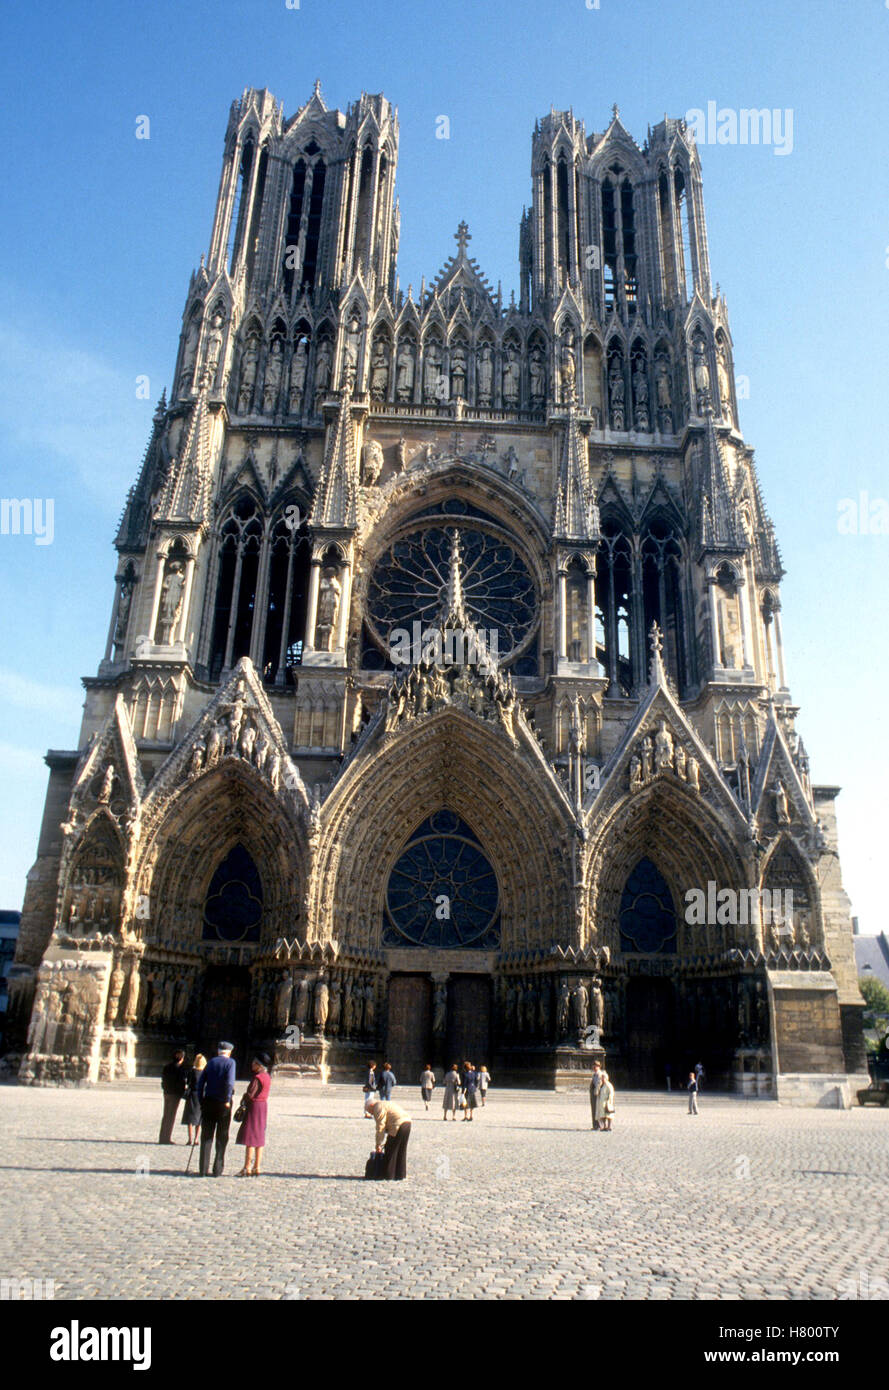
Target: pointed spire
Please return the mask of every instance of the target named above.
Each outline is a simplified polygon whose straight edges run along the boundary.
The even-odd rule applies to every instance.
[[[712,406],[708,402],[705,448],[703,503],[701,515],[701,543],[706,546],[724,546],[737,547],[743,543],[732,500],[728,472],[721,444],[716,431]]]
[[[446,626],[454,627],[458,626],[465,627],[470,623],[465,606],[462,577],[462,558],[458,529],[453,527],[450,533],[451,547],[446,603],[443,616]]]
[[[210,448],[210,418],[207,405],[208,379],[203,377],[191,413],[178,457],[172,461],[167,480],[160,500],[157,516],[172,520],[205,521],[209,513],[211,487]]]
[[[659,625],[654,620],[649,631],[649,642],[651,649],[651,655],[649,675],[650,686],[654,687],[668,684],[663,659],[663,637]]]
[[[576,410],[571,406],[566,426],[555,508],[554,532],[557,536],[572,540],[593,540],[599,537],[599,513],[590,477],[586,443],[580,431]]]
[[[336,419],[328,431],[328,444],[311,518],[312,525],[336,528],[351,528],[357,524],[357,465],[351,391],[348,384],[342,393]]]

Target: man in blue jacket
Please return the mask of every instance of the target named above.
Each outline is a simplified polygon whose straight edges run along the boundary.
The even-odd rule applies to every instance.
[[[213,1177],[222,1176],[231,1119],[231,1107],[236,1077],[235,1063],[232,1058],[233,1044],[222,1040],[219,1045],[217,1054],[200,1073],[197,1090],[201,1106],[200,1176],[210,1176],[210,1154],[215,1132],[215,1153],[213,1165]]]
[[[386,1062],[378,1081],[378,1087],[380,1098],[387,1102],[391,1099],[392,1091],[397,1083],[389,1062]]]

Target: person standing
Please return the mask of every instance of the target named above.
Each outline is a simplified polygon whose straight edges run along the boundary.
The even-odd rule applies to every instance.
[[[596,1102],[596,1116],[599,1122],[600,1129],[608,1133],[613,1130],[614,1100],[614,1089],[607,1072],[603,1069],[601,1073],[601,1079]]]
[[[370,1062],[368,1071],[363,1088],[364,1105],[370,1097],[375,1095],[378,1089],[378,1082],[376,1070],[376,1060]]]
[[[253,1076],[243,1099],[248,1113],[240,1125],[235,1142],[246,1147],[245,1162],[238,1176],[258,1176],[261,1171],[261,1160],[266,1141],[267,1101],[271,1080],[269,1071],[270,1057],[265,1053],[260,1053],[251,1061]]]
[[[411,1121],[406,1112],[394,1103],[370,1096],[367,1103],[366,1114],[376,1123],[376,1152],[384,1154],[382,1177],[387,1180],[403,1180],[406,1176],[406,1152],[411,1130]]]
[[[157,1144],[173,1144],[173,1127],[180,1102],[186,1093],[187,1071],[185,1064],[185,1054],[180,1048],[173,1053],[172,1060],[165,1065],[162,1072],[163,1112]]]
[[[478,1071],[478,1087],[481,1106],[485,1107],[487,1090],[492,1081],[486,1065],[481,1065]]]
[[[477,1074],[471,1062],[466,1062],[464,1066],[463,1079],[463,1087],[465,1099],[464,1121],[472,1121],[474,1117],[473,1113],[478,1104],[477,1086],[478,1088]]]
[[[687,1088],[689,1095],[689,1100],[688,1113],[696,1115],[699,1114],[697,1102],[698,1087],[698,1083],[695,1072],[693,1071],[689,1073],[689,1079],[687,1084]]]
[[[592,1130],[599,1130],[599,1125],[597,1114],[597,1099],[602,1080],[602,1069],[600,1060],[596,1060],[593,1064],[593,1071],[589,1091],[590,1104],[591,1108]]]
[[[420,1081],[421,1093],[421,1097],[424,1103],[427,1113],[435,1085],[435,1075],[429,1063],[427,1062],[425,1069],[421,1075]]]
[[[397,1084],[397,1080],[389,1062],[384,1062],[383,1071],[379,1078],[378,1085],[379,1097],[387,1103],[391,1098],[392,1091]]]
[[[198,1143],[201,1120],[200,1100],[197,1089],[201,1071],[206,1067],[206,1058],[200,1053],[196,1053],[191,1067],[187,1074],[186,1083],[185,1100],[182,1117],[180,1123],[188,1126],[188,1144],[192,1147]]]
[[[702,1082],[704,1073],[704,1069],[702,1064],[699,1060],[695,1065],[694,1071],[698,1092],[702,1091]]]
[[[236,1070],[232,1057],[233,1043],[221,1041],[216,1055],[199,1074],[198,1091],[201,1104],[200,1176],[210,1176],[210,1156],[215,1134],[215,1151],[213,1165],[213,1177],[220,1177],[223,1173],[225,1151],[228,1143],[231,1117],[231,1102],[234,1090]]]
[[[443,1118],[446,1122],[449,1111],[452,1117],[456,1122],[457,1095],[460,1087],[460,1079],[457,1064],[453,1063],[450,1069],[446,1074],[444,1078],[443,1111]]]

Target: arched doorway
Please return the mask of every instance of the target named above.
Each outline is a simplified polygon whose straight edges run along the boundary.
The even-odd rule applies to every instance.
[[[670,889],[653,860],[645,855],[628,875],[621,897],[619,921],[621,949],[632,972],[626,991],[626,1067],[628,1084],[643,1087],[663,1085],[665,1063],[671,1060],[675,1048],[676,1006],[674,981],[663,974],[664,957],[675,956],[677,949],[677,918]]]

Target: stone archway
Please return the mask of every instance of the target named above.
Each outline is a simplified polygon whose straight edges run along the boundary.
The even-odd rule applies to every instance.
[[[732,1028],[737,1019],[739,966],[730,953],[756,944],[756,926],[690,925],[685,912],[689,889],[706,889],[709,883],[742,891],[750,886],[750,866],[726,821],[699,794],[661,779],[619,803],[605,823],[596,829],[587,870],[591,931],[596,942],[609,948],[604,1041],[611,1069],[622,1086],[664,1087],[667,1063],[676,1079],[699,1051],[710,1075],[729,1075],[736,1041]]]

